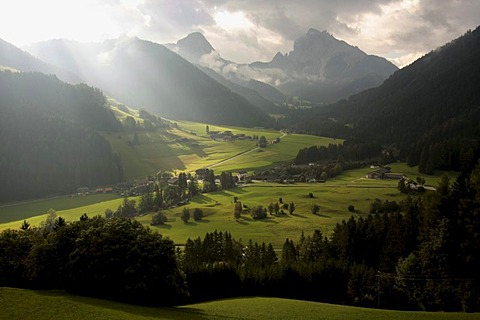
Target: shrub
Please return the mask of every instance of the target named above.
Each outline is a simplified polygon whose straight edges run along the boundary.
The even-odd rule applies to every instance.
[[[158,225],[162,225],[168,221],[168,220],[164,213],[162,212],[158,212],[152,216],[152,220],[151,225],[153,226]]]
[[[183,209],[182,213],[181,218],[184,223],[187,223],[190,218],[190,213],[189,208],[183,208]]]
[[[202,210],[199,208],[195,208],[193,212],[193,217],[195,221],[198,221],[202,219],[204,215],[203,214],[203,210]]]
[[[251,213],[252,218],[256,220],[263,219],[265,219],[267,216],[267,210],[262,207],[264,206],[260,205],[255,207],[254,207]]]

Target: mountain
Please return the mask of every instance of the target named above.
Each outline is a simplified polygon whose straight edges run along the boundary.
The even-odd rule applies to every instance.
[[[122,167],[120,158],[112,153],[109,143],[97,131],[121,131],[121,125],[106,105],[106,98],[99,90],[83,85],[72,85],[62,82],[52,75],[4,71],[0,73],[0,135],[2,139],[0,146],[0,179],[2,186],[0,201],[8,201],[29,199],[75,192],[77,187],[86,186],[92,187],[119,182],[122,178]]]
[[[335,38],[327,32],[310,29],[307,34],[295,40],[293,51],[287,54],[277,53],[270,62],[254,62],[250,64],[240,64],[223,59],[201,33],[193,33],[173,44],[165,45],[170,49],[194,64],[211,69],[229,81],[254,90],[264,98],[275,103],[280,103],[285,101],[286,96],[296,96],[317,103],[328,103],[335,102],[366,89],[378,86],[399,68],[383,58],[367,54],[357,48]]]
[[[397,149],[401,158],[406,159],[410,165],[418,165],[421,172],[430,173],[437,169],[452,170],[459,170],[464,167],[471,167],[471,162],[477,162],[480,154],[480,72],[480,27],[470,31],[463,36],[429,53],[408,66],[396,72],[379,87],[365,91],[329,107],[317,110],[315,115],[310,113],[304,119],[334,118],[339,122],[353,127],[355,136],[366,141],[375,141]]]
[[[174,52],[178,54],[193,64],[201,67],[199,68],[210,76],[247,100],[254,105],[263,110],[269,112],[278,112],[278,108],[275,107],[274,103],[283,103],[286,99],[285,95],[275,88],[267,84],[260,81],[254,80],[247,76],[243,75],[242,70],[250,68],[246,65],[238,64],[228,60],[223,59],[203,35],[199,31],[188,35],[184,38],[178,40],[176,44],[166,44],[165,46]],[[216,72],[213,75],[211,71]]]
[[[367,54],[359,49],[335,38],[326,31],[321,32],[315,29],[309,29],[307,34],[297,39],[294,43],[294,50],[287,54],[277,53],[270,62],[255,62],[249,65],[254,69],[262,70],[272,78],[271,82],[278,83],[277,87],[287,95],[296,96],[319,103],[334,102],[366,89],[378,86],[388,77],[398,69],[397,67],[383,58]]]
[[[261,126],[269,124],[271,120],[267,115],[255,107],[246,100],[211,78],[190,63],[168,49],[164,46],[136,38],[123,37],[118,39],[111,40],[98,44],[82,44],[75,42],[63,40],[49,41],[34,45],[30,49],[43,60],[61,67],[78,74],[89,83],[101,88],[110,95],[127,104],[138,108],[142,108],[165,117],[211,123],[245,126]]]
[[[5,41],[0,38],[0,66],[9,67],[20,71],[33,72],[39,72],[47,74],[55,74],[56,76],[64,81],[72,83],[78,83],[82,82],[80,78],[74,74],[53,65],[48,64],[34,57],[28,53]]]
[[[176,44],[166,44],[165,46],[181,56],[192,63],[198,64],[203,56],[211,53],[215,51],[215,50],[202,33],[198,32],[194,32],[179,40],[178,40]]]
[[[245,99],[254,106],[267,113],[278,113],[282,110],[271,101],[265,98],[254,89],[238,84],[225,78],[211,69],[203,67],[199,67],[202,71],[215,80],[231,90],[232,92],[237,94]]]
[[[251,78],[245,86],[257,92],[263,97],[275,103],[284,103],[287,98],[287,96],[280,91],[274,87],[266,83],[252,79]]]

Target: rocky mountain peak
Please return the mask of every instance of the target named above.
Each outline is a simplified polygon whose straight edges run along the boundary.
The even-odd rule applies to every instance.
[[[181,52],[190,55],[195,56],[198,58],[205,54],[208,54],[215,50],[202,33],[198,32],[193,32],[195,33],[191,33],[184,38],[177,41],[177,46]]]

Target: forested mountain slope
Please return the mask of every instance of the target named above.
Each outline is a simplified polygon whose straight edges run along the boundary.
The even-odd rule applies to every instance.
[[[465,161],[470,162],[478,157],[480,134],[480,72],[480,28],[477,29],[428,54],[406,67],[398,71],[377,88],[365,91],[324,109],[317,110],[315,116],[326,118],[332,117],[345,124],[353,124],[355,137],[397,147],[401,156],[412,165],[420,164],[420,170],[427,173],[437,169],[460,169]],[[311,119],[311,113],[304,119]]]
[[[32,73],[22,73],[0,72],[0,136],[2,140],[0,147],[0,179],[2,186],[0,201],[9,201],[69,193],[81,186],[93,186],[117,182],[121,179],[122,171],[120,159],[112,153],[110,146],[106,140],[98,134],[95,130],[110,131],[121,130],[121,126],[110,110],[106,108],[106,99],[100,91],[84,85],[71,85],[61,82],[54,76]]]
[[[128,38],[124,37],[99,44],[84,44],[63,40],[53,40],[35,45],[30,49],[38,56],[48,62],[62,67],[78,74],[89,83],[99,87],[110,95],[125,103],[138,108],[143,108],[165,117],[220,124],[225,124],[243,126],[256,126],[269,124],[271,120],[266,114],[255,107],[246,100],[206,75],[190,63],[161,45],[136,38]]]

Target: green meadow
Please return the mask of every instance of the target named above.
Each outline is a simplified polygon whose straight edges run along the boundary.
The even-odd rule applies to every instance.
[[[256,149],[256,141],[245,140],[229,141],[214,141],[206,133],[206,124],[181,121],[176,121],[177,127],[147,132],[138,132],[139,146],[130,146],[127,142],[133,138],[133,133],[105,133],[104,137],[109,141],[113,150],[121,155],[126,179],[136,179],[155,174],[158,170],[167,171],[179,171],[192,172],[203,167],[211,167],[217,172],[242,169],[252,171],[256,169],[267,167],[294,159],[300,149],[314,145],[327,145],[331,143],[341,143],[342,140],[314,136],[293,134],[284,136],[279,144],[270,144],[266,149]],[[270,141],[282,137],[282,133],[274,130],[231,127],[225,127],[209,125],[210,131],[231,131],[235,134],[242,133],[251,136],[264,136]],[[116,109],[117,114],[124,112]]]
[[[255,297],[229,299],[169,308],[163,307],[144,307],[74,295],[59,291],[42,291],[7,288],[0,288],[0,319],[14,319],[35,320],[52,319],[61,320],[100,319],[104,320],[115,319],[142,320],[146,319],[171,320],[190,319],[194,320],[209,319],[283,319],[350,320],[378,320],[382,319],[397,320],[417,319],[422,320],[463,320],[478,319],[480,315],[476,313],[413,312],[360,308],[305,301],[275,298]]]
[[[397,181],[389,180],[374,180],[364,178],[371,168],[363,168],[348,171],[324,183],[308,184],[304,183],[286,184],[256,182],[242,187],[199,195],[193,198],[187,206],[193,212],[193,208],[202,208],[205,217],[199,221],[192,220],[185,224],[180,218],[184,206],[163,211],[169,220],[165,225],[150,227],[181,245],[189,238],[203,237],[207,232],[220,231],[229,231],[237,239],[241,239],[244,243],[250,239],[257,242],[270,242],[277,248],[281,248],[286,238],[297,240],[303,231],[308,234],[319,228],[326,235],[331,233],[337,223],[350,218],[352,214],[347,208],[352,204],[356,211],[353,215],[358,217],[367,215],[372,201],[377,198],[383,200],[395,201],[399,202],[406,197],[397,190]],[[77,220],[84,212],[90,216],[103,215],[106,209],[115,210],[121,203],[123,199],[94,198],[98,196],[114,196],[112,195],[93,195],[85,197],[75,197],[40,201],[33,203],[13,205],[0,208],[1,221],[0,230],[8,228],[19,228],[23,220],[27,219],[32,225],[38,225],[47,218],[46,211],[50,208],[56,209],[58,215],[68,220]],[[266,207],[271,203],[278,202],[280,197],[286,203],[294,202],[296,209],[293,215],[288,214],[276,216],[270,214],[265,220],[254,220],[246,213],[237,222],[233,215],[234,205],[233,201],[234,197],[250,208],[260,204]],[[411,168],[401,163],[391,165],[393,171],[406,173],[410,177],[415,178],[418,174]],[[428,184],[435,186],[444,173],[433,176],[418,175],[426,178]],[[150,225],[152,213],[136,218],[144,224]],[[319,214],[313,215],[310,208],[315,204],[320,206]],[[82,204],[77,201],[88,201],[88,204]],[[314,198],[309,198],[308,193],[313,193]],[[450,171],[449,176],[454,177],[454,173]]]
[[[51,208],[58,210],[66,210],[84,207],[90,205],[97,206],[104,202],[108,202],[115,199],[119,199],[119,196],[115,194],[110,194],[93,194],[86,196],[65,196],[46,199],[42,199],[29,201],[25,201],[17,203],[3,204],[0,205],[0,224],[4,224],[10,222],[30,218],[34,216],[43,215]]]

